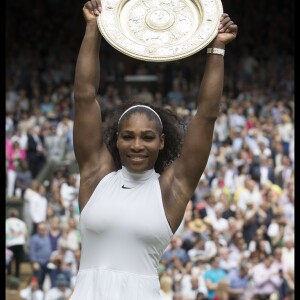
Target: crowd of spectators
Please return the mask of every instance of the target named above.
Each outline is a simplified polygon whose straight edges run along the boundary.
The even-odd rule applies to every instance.
[[[183,221],[163,255],[158,269],[161,285],[161,294],[164,300],[235,299],[251,300],[260,299],[294,300],[294,232],[295,228],[294,193],[294,65],[292,4],[284,1],[260,2],[243,1],[243,8],[238,1],[222,1],[239,27],[239,38],[226,49],[224,90],[220,115],[216,123],[210,158],[186,211]],[[20,265],[25,254],[32,265],[32,277],[20,292],[21,299],[30,299],[32,292],[39,299],[68,299],[73,287],[79,265],[80,250],[79,211],[77,200],[80,174],[70,172],[67,165],[74,162],[72,135],[73,131],[73,76],[82,28],[74,28],[81,18],[81,10],[68,1],[59,4],[59,14],[54,15],[59,2],[52,0],[46,6],[37,1],[28,6],[15,2],[8,3],[7,12],[14,12],[14,18],[7,20],[6,102],[6,200],[19,200],[24,204],[21,214],[15,209],[8,210],[6,221],[6,273],[20,279]],[[101,83],[99,93],[104,121],[109,124],[111,114],[117,105],[131,97],[173,110],[188,124],[195,111],[198,89],[205,60],[205,53],[199,53],[179,61],[159,64],[135,60],[115,51],[103,40],[102,45]],[[155,75],[158,81],[140,83],[124,81],[125,75]],[[62,165],[45,180],[40,181],[38,175],[48,162]],[[261,19],[266,20],[268,26],[261,28]],[[52,20],[41,20],[56,15]]]

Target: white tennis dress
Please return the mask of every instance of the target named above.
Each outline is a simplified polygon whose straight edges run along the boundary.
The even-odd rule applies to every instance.
[[[70,300],[156,300],[161,299],[159,291],[160,286],[157,269],[160,258],[173,236],[171,229],[165,215],[158,178],[159,174],[153,170],[149,170],[141,174],[130,173],[124,166],[121,170],[109,174],[103,178],[96,188],[87,204],[82,211],[80,218],[80,224],[82,247],[80,266],[76,279],[74,291]]]

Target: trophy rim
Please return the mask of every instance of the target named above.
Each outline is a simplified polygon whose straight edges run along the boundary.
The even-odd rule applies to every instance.
[[[100,33],[109,44],[118,51],[132,58],[144,61],[155,62],[165,62],[179,60],[190,56],[204,49],[217,35],[220,17],[223,12],[223,6],[221,0],[129,0],[103,0],[102,5],[102,12],[97,18],[97,23]],[[160,40],[167,40],[167,42],[153,43],[147,42],[147,39]],[[162,15],[166,15],[166,20],[160,18],[152,20],[159,12]],[[179,24],[184,17],[187,21],[186,26]],[[161,24],[157,23],[162,19]],[[177,9],[180,4],[181,8]]]

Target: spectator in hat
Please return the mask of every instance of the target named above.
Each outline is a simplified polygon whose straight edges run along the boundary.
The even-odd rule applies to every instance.
[[[19,278],[12,276],[10,276],[6,278],[6,294],[5,292],[6,299],[11,300],[22,300],[19,296],[20,280]]]

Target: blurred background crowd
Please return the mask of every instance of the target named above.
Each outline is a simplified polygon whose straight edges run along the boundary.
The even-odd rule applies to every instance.
[[[294,190],[294,1],[254,1],[223,0],[223,8],[239,26],[238,38],[226,48],[224,90],[220,115],[216,123],[210,158],[187,209],[182,223],[160,261],[159,271],[163,300],[197,300],[202,299],[219,300],[234,299],[253,300],[258,299],[287,300],[294,299],[294,233],[295,227]],[[6,61],[5,84],[6,118],[5,122],[6,146],[6,284],[10,299],[34,299],[57,300],[68,299],[72,291],[79,265],[80,251],[79,211],[77,200],[79,180],[73,149],[73,84],[75,63],[84,30],[84,22],[81,9],[84,2],[48,0],[24,2],[14,1],[6,2]],[[165,63],[154,63],[135,60],[118,52],[103,39],[101,47],[101,80],[99,94],[104,122],[109,125],[111,114],[118,105],[129,98],[135,97],[147,103],[173,110],[188,124],[195,111],[198,91],[206,55],[204,50],[181,60]],[[26,279],[22,273],[23,263],[30,265],[30,271]]]

